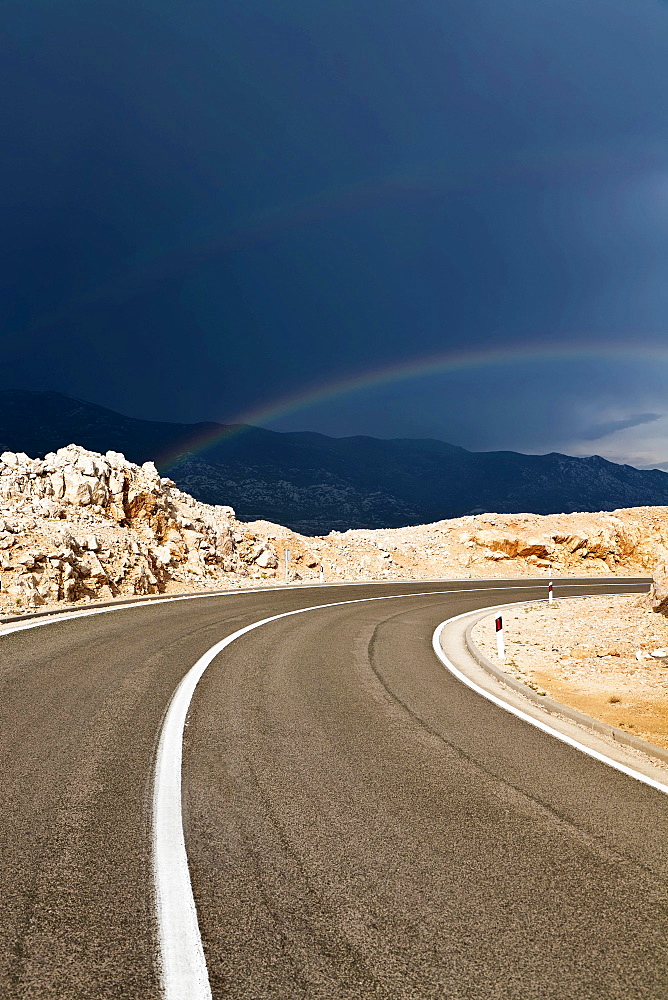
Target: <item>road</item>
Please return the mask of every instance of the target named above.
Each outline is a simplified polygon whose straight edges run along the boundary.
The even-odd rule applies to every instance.
[[[274,621],[232,643],[207,671],[195,692],[184,742],[183,811],[190,870],[214,998],[301,1000],[556,998],[657,1000],[668,997],[666,950],[668,886],[668,801],[665,796],[547,736],[479,697],[445,671],[430,648],[433,629],[444,619],[477,607],[545,595],[545,586],[519,591],[506,582],[469,581],[292,589],[140,606],[0,636],[1,903],[0,994],[3,998],[125,998],[155,1000],[160,996],[150,852],[153,766],[162,721],[174,688],[196,659],[221,638],[261,618],[320,603],[358,601]],[[555,584],[557,596],[618,590],[620,583],[588,581],[586,588]]]

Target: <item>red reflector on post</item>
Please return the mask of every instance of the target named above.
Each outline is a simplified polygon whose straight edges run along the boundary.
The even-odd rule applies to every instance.
[[[495,623],[496,629],[497,632],[502,630],[502,617],[500,616],[495,619]]]

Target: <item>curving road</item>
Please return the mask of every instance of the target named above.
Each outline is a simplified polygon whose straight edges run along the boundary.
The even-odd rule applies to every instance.
[[[665,796],[569,748],[480,698],[444,671],[430,645],[437,623],[473,608],[545,595],[545,583],[472,582],[353,586],[253,593],[134,607],[0,636],[0,852],[0,995],[4,998],[125,998],[155,1000],[160,994],[150,856],[153,767],[162,720],[174,688],[196,659],[220,639],[261,618],[316,604],[405,595],[310,612],[266,625],[231,644],[206,672],[193,699],[184,747],[184,820],[192,880],[214,998],[254,1000],[395,1000],[519,998],[658,1000],[668,997],[666,950],[668,886],[668,801]],[[561,596],[621,589],[619,581],[585,581],[554,585]]]

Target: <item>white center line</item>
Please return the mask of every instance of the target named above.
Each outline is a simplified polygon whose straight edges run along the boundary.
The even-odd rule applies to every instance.
[[[168,708],[160,737],[156,762],[153,807],[153,867],[163,993],[166,1000],[211,1000],[211,991],[189,871],[182,819],[182,753],[184,726],[191,701],[198,682],[215,657],[239,638],[260,627],[287,617],[324,609],[360,603],[431,596],[496,591],[502,589],[497,586],[472,587],[349,600],[302,608],[265,618],[238,630],[217,643],[201,656],[184,677],[175,692]],[[538,583],[503,586],[503,590],[535,590]],[[601,586],[601,580],[591,584],[578,584],[574,586]]]

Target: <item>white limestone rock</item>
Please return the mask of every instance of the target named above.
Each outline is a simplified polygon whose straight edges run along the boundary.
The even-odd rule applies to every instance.
[[[262,548],[258,555],[255,557],[254,561],[257,566],[262,569],[275,569],[278,565],[278,559],[276,553],[270,546],[267,546]]]

